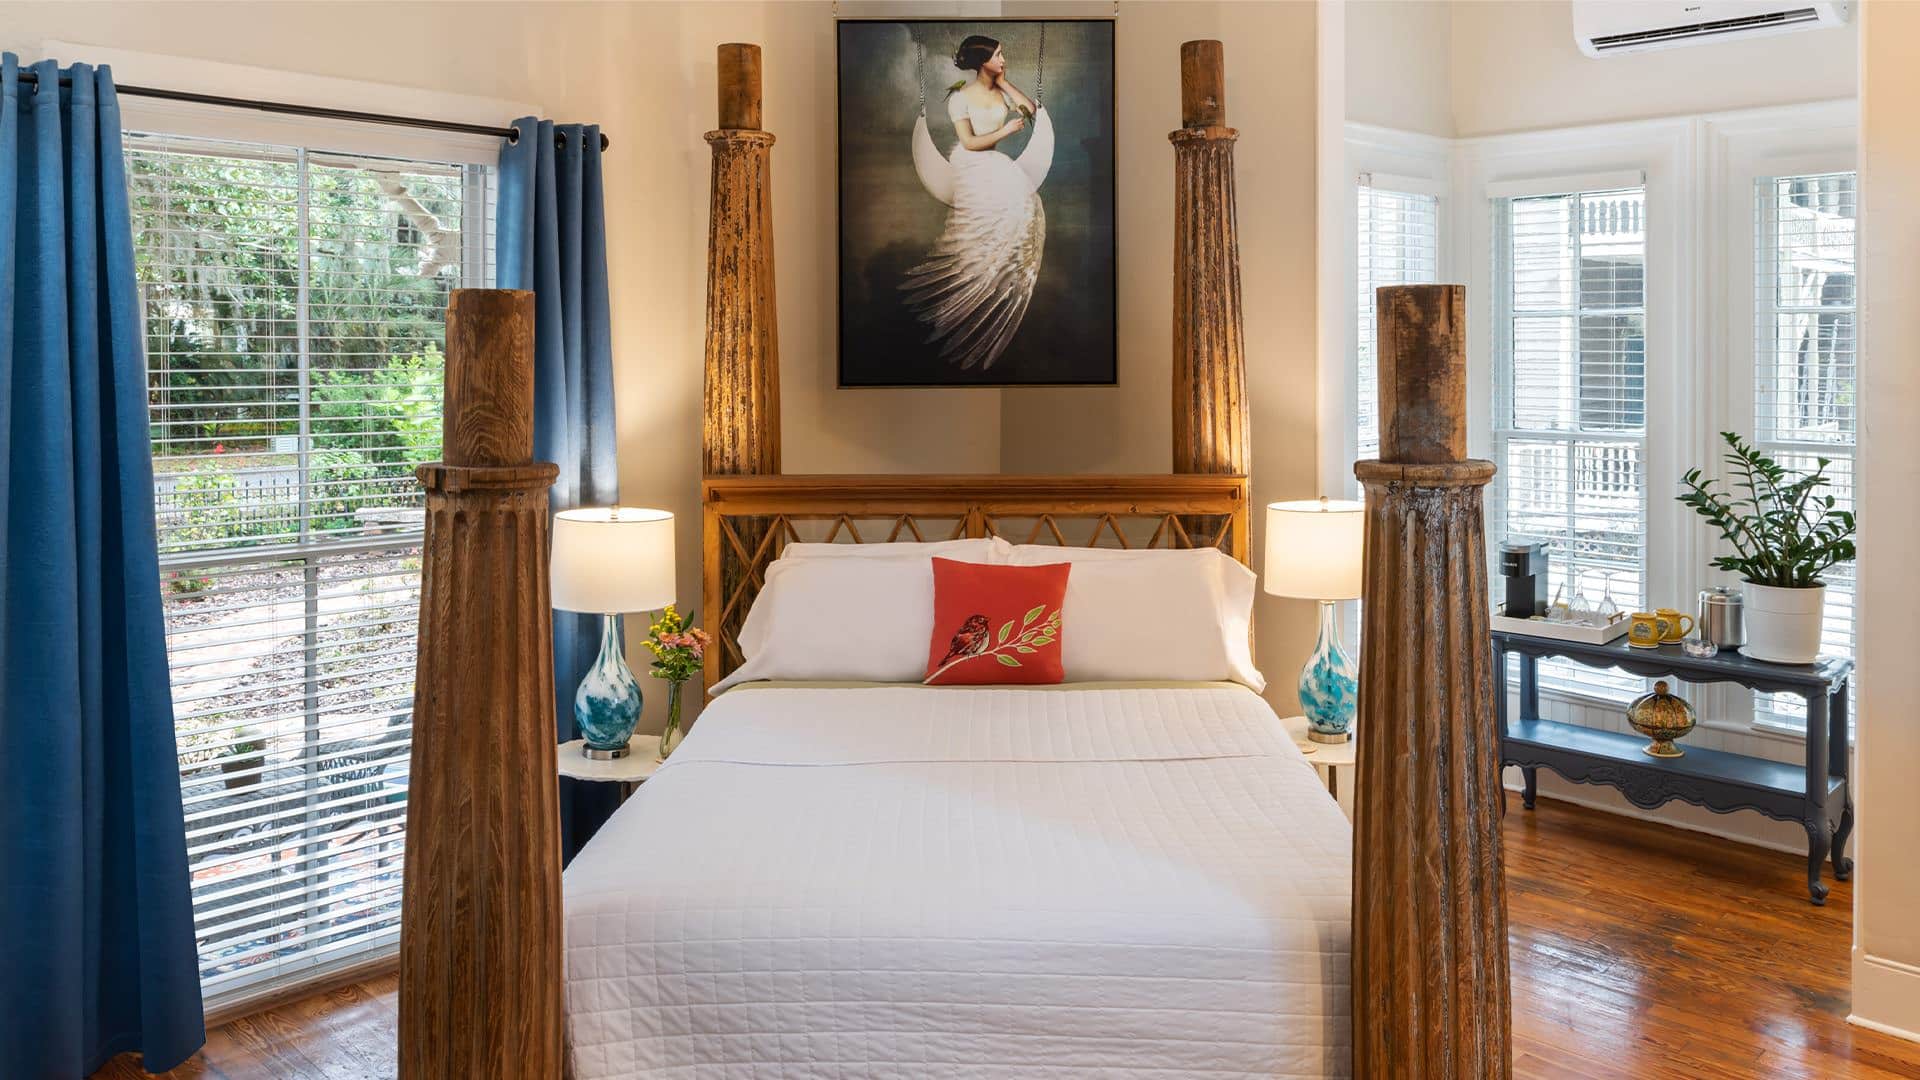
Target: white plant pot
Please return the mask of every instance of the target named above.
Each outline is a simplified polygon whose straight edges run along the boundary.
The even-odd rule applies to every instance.
[[[1767,586],[1746,582],[1744,586],[1746,643],[1740,652],[1753,659],[1776,663],[1807,664],[1817,660],[1821,645],[1825,586],[1794,588]]]

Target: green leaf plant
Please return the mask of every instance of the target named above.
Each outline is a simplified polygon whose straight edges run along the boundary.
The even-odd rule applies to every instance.
[[[1819,490],[1830,484],[1826,472],[1831,460],[1818,457],[1813,472],[1790,471],[1733,432],[1720,433],[1729,450],[1725,455],[1733,490],[1720,489],[1696,467],[1682,477],[1683,492],[1677,499],[1709,522],[1733,550],[1712,560],[1715,567],[1738,573],[1750,584],[1786,588],[1813,588],[1822,586],[1821,574],[1834,565],[1855,559],[1855,520],[1852,512],[1837,508],[1834,496]]]

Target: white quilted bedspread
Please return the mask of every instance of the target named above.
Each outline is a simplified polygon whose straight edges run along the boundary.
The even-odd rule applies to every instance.
[[[688,740],[594,838],[565,873],[568,1010],[576,1077],[1317,1077],[1349,1074],[1349,825],[1263,700],[1240,686],[1150,689],[1018,690],[757,688],[732,691],[708,706]]]

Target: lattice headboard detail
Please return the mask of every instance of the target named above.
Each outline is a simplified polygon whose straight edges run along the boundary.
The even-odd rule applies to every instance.
[[[703,483],[703,624],[714,639],[705,670],[705,685],[710,687],[743,661],[737,639],[740,624],[763,583],[764,568],[791,542],[867,543],[1000,536],[1013,543],[1138,549],[1216,547],[1244,563],[1249,559],[1247,479],[1239,475],[1175,474],[1146,476],[852,475],[709,476]]]

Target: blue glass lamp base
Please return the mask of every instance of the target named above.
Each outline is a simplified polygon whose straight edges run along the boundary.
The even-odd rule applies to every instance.
[[[1308,721],[1308,737],[1312,742],[1343,743],[1349,740],[1357,707],[1357,666],[1342,648],[1336,628],[1333,602],[1321,601],[1319,637],[1314,651],[1301,672],[1298,694],[1303,713]]]
[[[621,641],[619,615],[605,615],[600,653],[582,680],[574,699],[574,715],[577,728],[584,742],[583,752],[588,758],[605,759],[624,757],[629,753],[629,742],[640,718],[643,700],[639,686],[625,660]]]

